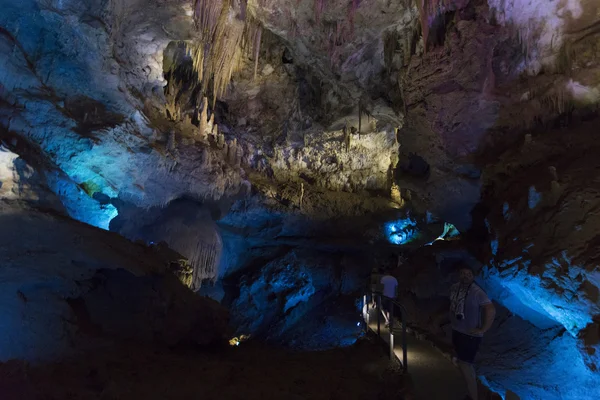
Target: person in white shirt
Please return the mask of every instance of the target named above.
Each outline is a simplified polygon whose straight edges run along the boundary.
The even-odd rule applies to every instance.
[[[457,363],[466,380],[469,393],[465,400],[478,400],[476,372],[473,365],[480,344],[484,335],[491,327],[494,321],[496,310],[488,296],[475,282],[475,275],[473,270],[469,265],[461,264],[458,269],[460,278],[459,282],[452,286],[450,292],[451,303],[449,316],[452,326],[452,339],[456,354]]]
[[[393,306],[392,301],[397,297],[397,293],[398,283],[397,279],[391,275],[387,274],[382,276],[380,281],[383,286],[382,297],[382,313],[386,321],[386,326],[389,326],[390,322],[390,315],[392,307]]]

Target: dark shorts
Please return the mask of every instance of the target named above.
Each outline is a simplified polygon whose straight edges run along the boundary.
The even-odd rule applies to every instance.
[[[461,361],[468,363],[473,363],[475,359],[479,346],[483,338],[467,335],[457,331],[453,330],[452,333],[452,340],[454,348],[456,352],[457,358]]]

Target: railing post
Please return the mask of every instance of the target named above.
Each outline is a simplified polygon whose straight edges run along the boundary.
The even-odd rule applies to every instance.
[[[389,329],[390,350],[390,360],[394,360],[395,355],[394,352],[394,335],[393,331],[394,321],[394,310],[395,306],[394,301],[390,300],[391,305],[390,309],[389,322],[389,326],[388,331]]]
[[[367,294],[364,294],[363,299],[363,305],[361,308],[361,313],[363,318],[363,322],[365,322],[365,333],[368,333],[369,328],[368,319],[368,312],[369,314],[367,298],[368,300],[368,298]]]
[[[370,326],[370,308],[369,310],[370,299],[372,298],[372,294],[368,294],[366,297],[367,301],[366,306],[366,311],[367,313],[366,318],[367,332]]]
[[[376,296],[377,302],[377,334],[380,338],[381,335],[380,333],[381,315],[381,295],[377,294]]]
[[[407,334],[406,319],[405,310],[401,310],[402,328],[402,337],[403,359],[403,370],[406,374],[407,370]]]

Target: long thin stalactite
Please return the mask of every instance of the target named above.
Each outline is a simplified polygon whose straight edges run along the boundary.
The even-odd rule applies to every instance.
[[[232,0],[194,0],[194,19],[198,33],[198,40],[189,46],[188,51],[193,61],[193,66],[198,78],[202,83],[202,89],[205,94],[212,92],[212,101],[213,107],[217,98],[224,95],[233,74],[241,68],[244,55],[251,54],[254,60],[254,74],[256,78],[262,33],[262,26],[250,14],[247,9],[247,1],[241,0],[239,9],[235,8]]]

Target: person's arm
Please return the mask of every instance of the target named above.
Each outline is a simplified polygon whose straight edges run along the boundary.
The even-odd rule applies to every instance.
[[[483,321],[482,326],[471,331],[471,333],[476,334],[483,334],[489,330],[493,324],[496,312],[495,307],[491,301],[485,293],[481,289],[477,296],[478,304],[480,305],[483,316]]]
[[[491,327],[494,321],[496,311],[495,307],[491,302],[482,306],[483,318],[484,321],[481,329],[481,333],[484,333],[488,331]]]

